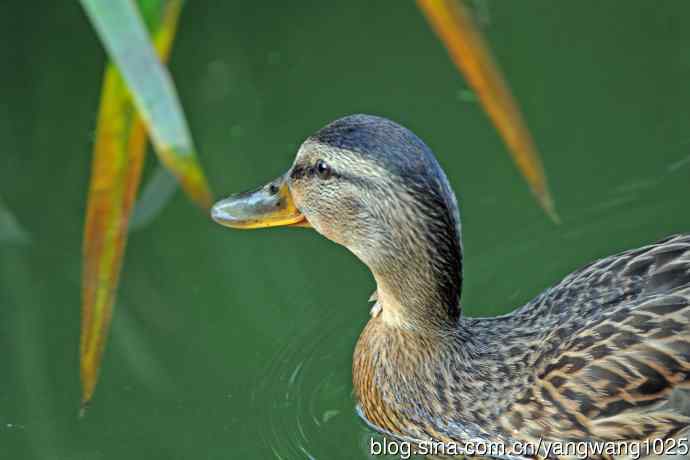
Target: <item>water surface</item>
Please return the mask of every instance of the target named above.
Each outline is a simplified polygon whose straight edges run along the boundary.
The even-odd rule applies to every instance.
[[[102,460],[119,459],[365,459],[369,432],[356,417],[351,392],[351,356],[355,340],[367,319],[373,282],[365,267],[344,249],[303,228],[235,233],[216,225],[177,192],[158,217],[139,226],[130,238],[111,337],[94,401],[86,419],[77,419],[79,392],[78,368],[80,244],[90,159],[104,57],[84,14],[74,2],[17,2],[9,2],[0,18],[0,199],[24,238],[0,238],[0,457],[18,459]],[[496,134],[412,2],[268,3],[196,1],[187,3],[170,63],[205,167],[218,195],[253,187],[285,171],[302,139],[330,120],[357,111],[387,116],[409,126],[432,147],[445,169],[461,203],[466,256],[463,304],[468,315],[490,315],[508,312],[590,260],[690,229],[690,104],[689,3],[680,1],[480,2],[484,28],[543,154],[562,224],[553,225],[534,202]],[[151,158],[147,178],[156,172]]]

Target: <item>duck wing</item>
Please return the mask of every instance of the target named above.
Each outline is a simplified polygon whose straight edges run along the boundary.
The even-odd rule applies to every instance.
[[[575,440],[640,440],[656,438],[667,439],[685,431],[690,425],[690,234],[672,236],[652,245],[599,260],[565,278],[561,283],[546,291],[516,314],[536,318],[545,331],[532,356],[530,378],[526,390],[500,418],[505,429],[530,439]]]

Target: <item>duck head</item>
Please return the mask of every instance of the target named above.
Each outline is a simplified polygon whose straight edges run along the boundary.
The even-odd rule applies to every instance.
[[[368,266],[376,280],[381,320],[394,327],[425,331],[454,327],[460,316],[460,302],[462,257],[460,219],[456,199],[445,175],[429,148],[411,131],[387,119],[369,115],[351,115],[334,121],[306,139],[299,149],[292,167],[282,176],[255,190],[233,195],[215,204],[212,209],[212,219],[231,228],[246,229],[279,226],[311,227],[327,238],[346,247]]]

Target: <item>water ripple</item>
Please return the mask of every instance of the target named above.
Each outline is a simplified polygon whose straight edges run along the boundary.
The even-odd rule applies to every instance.
[[[353,328],[351,317],[346,323],[334,322],[332,318],[323,320],[296,336],[267,363],[252,394],[252,409],[268,424],[261,434],[263,441],[278,459],[306,458],[311,459],[352,458],[353,452],[360,450],[356,436],[351,440],[343,439],[343,433],[352,433],[352,426],[359,424],[354,413],[354,405],[351,393],[351,359],[354,342],[351,335],[343,333],[343,329]],[[343,446],[334,452],[334,445]]]

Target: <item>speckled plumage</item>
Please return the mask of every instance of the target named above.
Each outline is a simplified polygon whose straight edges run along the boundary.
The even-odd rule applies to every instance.
[[[636,440],[674,437],[690,426],[687,390],[690,386],[690,234],[671,237],[655,244],[602,259],[575,272],[515,312],[498,318],[461,318],[454,334],[422,336],[392,329],[375,317],[371,319],[358,341],[353,364],[354,384],[363,415],[373,424],[393,434],[406,437],[460,442],[470,437],[491,440]]]
[[[405,264],[393,256],[389,273],[377,276],[377,267],[371,267],[380,285],[405,276],[395,270],[414,272],[413,281],[397,283],[395,297],[403,310],[418,297],[428,301],[408,310],[409,324],[392,324],[385,319],[387,306],[378,299],[374,314],[357,342],[353,363],[353,379],[361,415],[373,426],[395,437],[458,442],[474,438],[509,443],[514,440],[585,441],[661,439],[676,436],[690,426],[690,299],[690,235],[679,235],[648,246],[602,259],[580,269],[511,314],[495,318],[469,318],[461,315],[459,302],[427,291],[460,294],[462,252],[459,217],[455,196],[429,149],[412,133],[390,121],[360,115],[339,120],[312,137],[322,145],[360,154],[360,158],[382,165],[389,174],[387,191],[378,197],[398,214],[405,214],[409,225],[391,231],[392,246],[409,253],[409,245],[423,247],[429,264],[419,271],[420,260]],[[410,167],[422,159],[426,167]]]
[[[625,441],[672,438],[687,433],[690,421],[690,234],[677,235],[644,247],[601,259],[576,271],[511,314],[493,318],[463,317],[460,299],[462,287],[462,250],[460,216],[455,195],[430,149],[409,130],[387,119],[366,115],[353,115],[336,120],[304,141],[290,170],[277,181],[290,189],[290,197],[301,216],[289,215],[289,223],[303,218],[322,235],[348,248],[368,266],[377,283],[371,317],[356,345],[353,362],[353,380],[360,414],[370,425],[388,435],[406,440],[454,442],[461,446],[469,440],[499,441],[509,445],[514,441]],[[258,195],[236,195],[216,205],[214,217],[222,223],[242,228],[233,212],[246,217],[254,211],[264,219],[266,210],[255,203],[280,205],[284,201],[266,199],[273,184]]]

